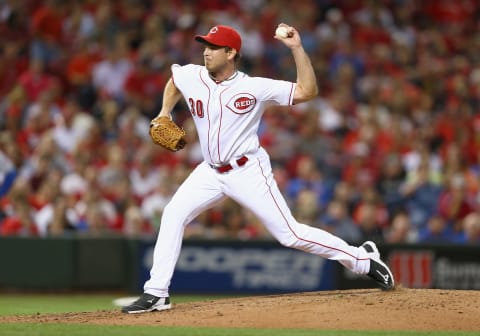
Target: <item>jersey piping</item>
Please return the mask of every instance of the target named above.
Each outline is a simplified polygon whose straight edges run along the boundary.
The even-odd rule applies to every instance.
[[[221,145],[220,138],[220,133],[222,129],[223,108],[222,98],[222,94],[230,88],[228,86],[226,89],[222,91],[219,95],[220,113],[219,124],[217,136],[217,145],[218,159],[221,163],[222,162],[221,158],[221,154],[220,143]]]
[[[209,92],[208,96],[206,114],[208,122],[207,142],[208,152],[210,159],[210,161],[214,161],[212,159],[212,155],[210,149],[210,138],[211,126],[210,115],[209,111],[210,103],[211,91],[209,86],[202,76],[202,70],[200,67],[199,72],[199,76],[201,81],[205,86]]]

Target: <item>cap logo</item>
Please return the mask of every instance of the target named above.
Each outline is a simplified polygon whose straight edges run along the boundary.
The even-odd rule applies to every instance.
[[[249,112],[252,111],[256,104],[256,99],[253,95],[246,93],[241,93],[243,94],[238,94],[232,97],[228,103],[226,105],[230,110],[237,114],[244,114]]]
[[[209,32],[210,34],[214,34],[214,33],[218,32],[218,27],[214,26],[216,27],[211,28]]]

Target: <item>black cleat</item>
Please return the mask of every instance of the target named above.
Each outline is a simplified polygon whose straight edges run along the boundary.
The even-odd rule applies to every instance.
[[[380,254],[378,248],[377,248],[375,243],[371,241],[367,241],[363,243],[361,247],[365,249],[367,253],[372,254],[373,254],[376,259],[380,258]]]
[[[380,254],[374,242],[368,241],[361,245],[367,252],[370,256],[370,270],[367,275],[371,278],[380,286],[382,290],[393,290],[395,286],[393,274],[389,268],[380,258]]]
[[[171,306],[169,297],[162,298],[158,297],[145,293],[143,293],[136,301],[127,306],[123,307],[121,311],[124,313],[133,314],[138,313],[142,313],[156,311],[166,310],[171,309]]]

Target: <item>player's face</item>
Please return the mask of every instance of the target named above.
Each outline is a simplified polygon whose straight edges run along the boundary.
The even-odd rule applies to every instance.
[[[205,66],[209,72],[213,73],[220,72],[224,68],[228,61],[229,54],[225,47],[215,46],[216,45],[205,44],[205,48],[203,53]]]

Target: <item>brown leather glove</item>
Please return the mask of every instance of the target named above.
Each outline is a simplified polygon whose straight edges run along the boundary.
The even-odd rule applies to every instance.
[[[163,147],[173,152],[183,149],[186,143],[185,136],[186,135],[185,131],[181,128],[174,122],[170,118],[165,116],[164,116],[154,118],[151,122],[150,125],[149,133],[154,143]]]

